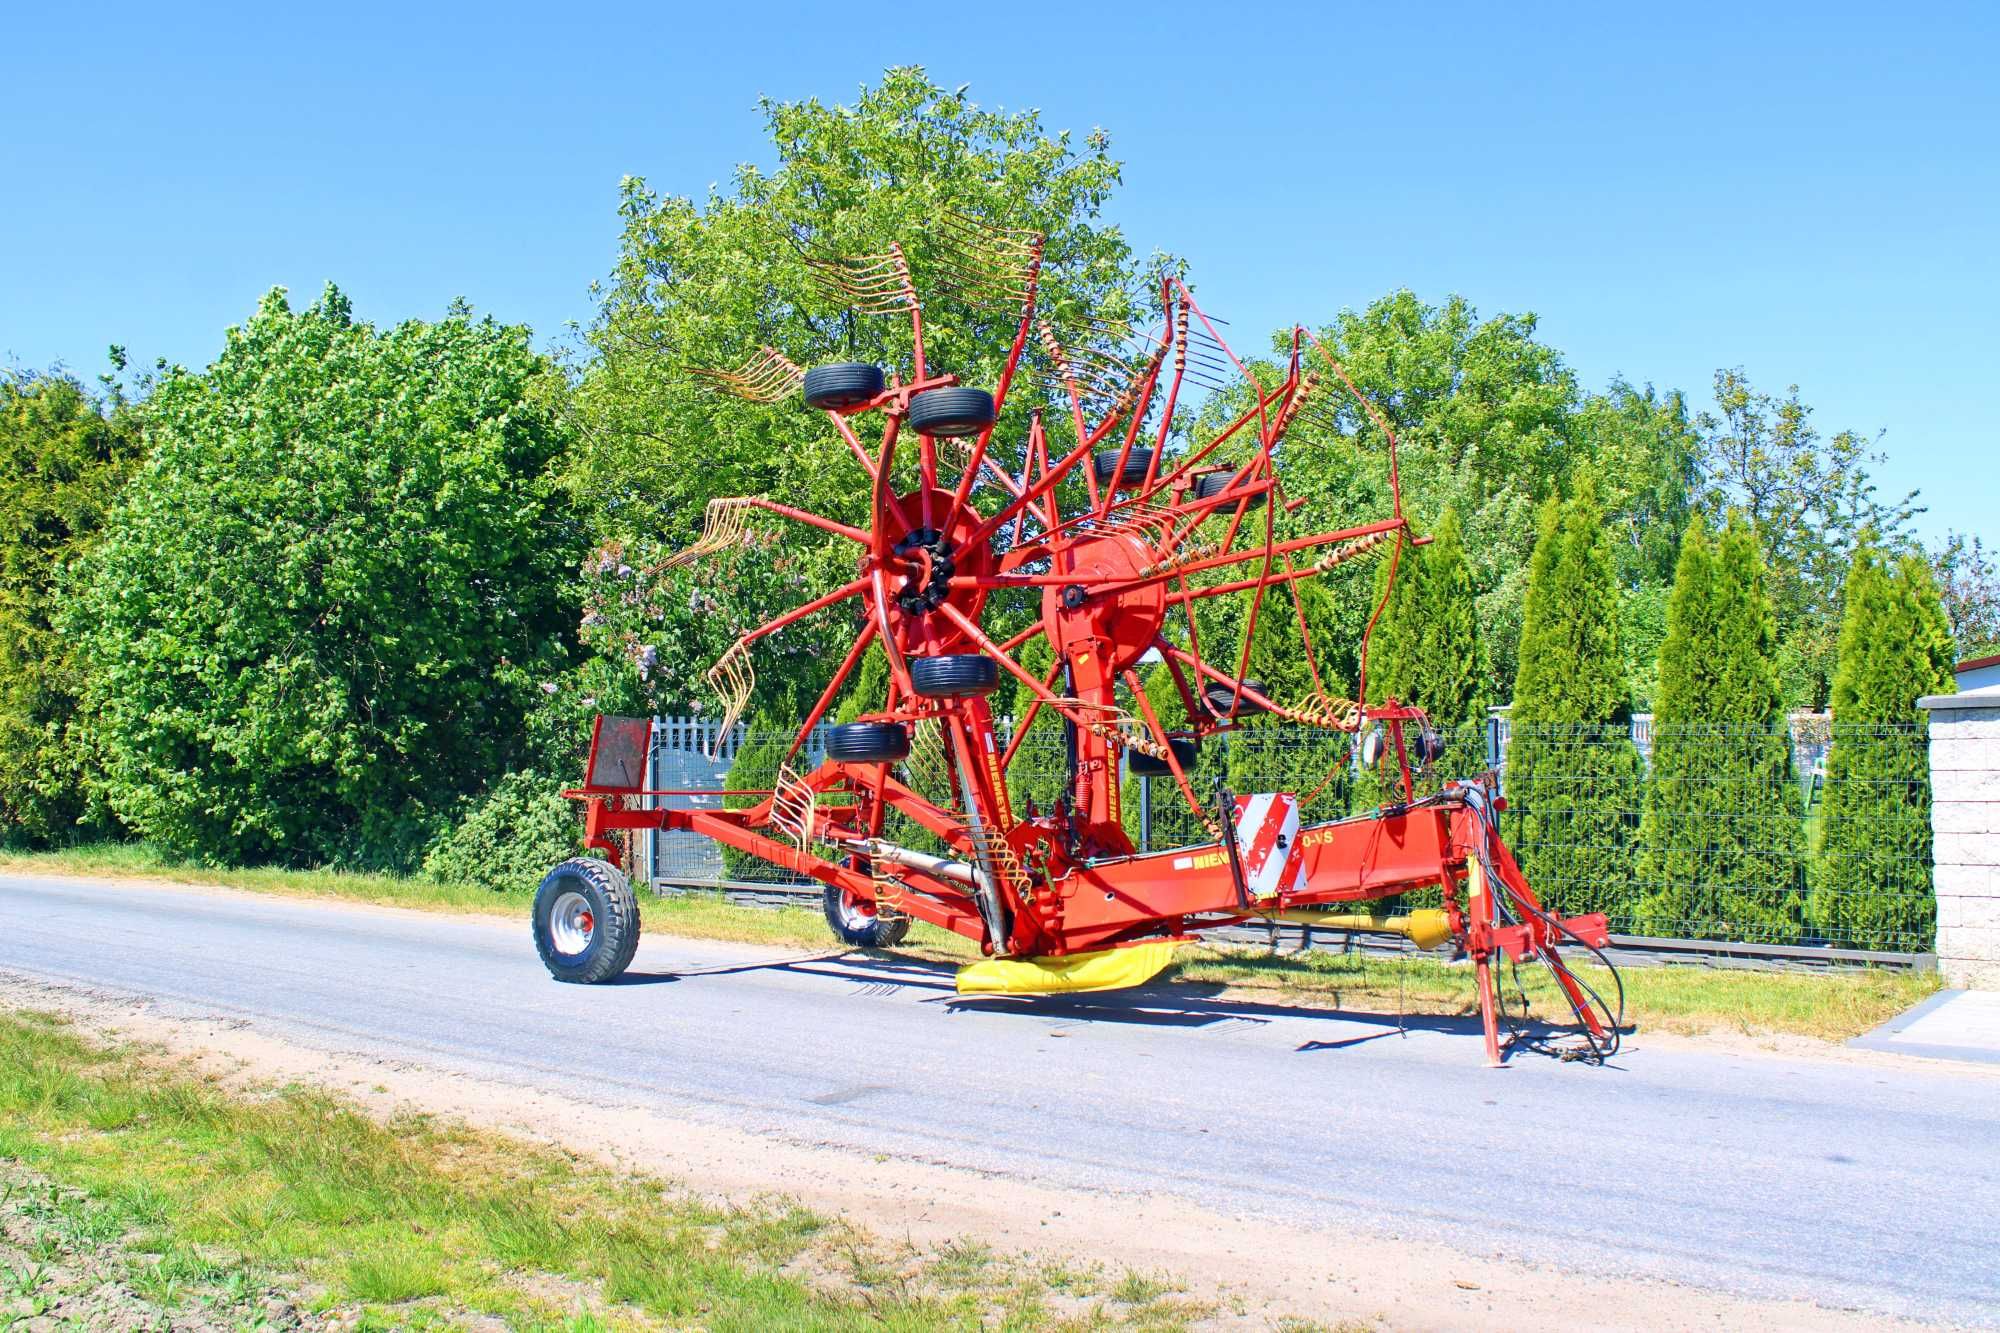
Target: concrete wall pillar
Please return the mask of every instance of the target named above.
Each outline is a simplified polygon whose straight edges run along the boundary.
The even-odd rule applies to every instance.
[[[1918,703],[1929,712],[1934,878],[1937,907],[1936,950],[1943,979],[1948,986],[2000,991],[2000,691],[1979,690],[1970,693],[1924,697]]]

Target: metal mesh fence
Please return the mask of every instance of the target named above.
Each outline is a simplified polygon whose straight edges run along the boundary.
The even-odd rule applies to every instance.
[[[1447,736],[1444,758],[1420,779],[1420,789],[1497,769],[1506,801],[1502,830],[1539,895],[1565,913],[1605,911],[1618,935],[1915,953],[1931,950],[1934,935],[1927,741],[1922,725],[1874,728],[1792,723],[1781,728],[1672,728],[1648,725],[1591,728],[1474,724]],[[1136,846],[1146,851],[1208,840],[1220,783],[1230,793],[1294,791],[1309,822],[1365,813],[1396,797],[1381,774],[1356,764],[1352,737],[1284,724],[1257,723],[1204,741],[1188,776],[1203,810],[1193,811],[1172,778],[1119,776],[1123,821]],[[792,735],[737,730],[720,741],[697,723],[665,718],[656,724],[652,786],[693,788],[768,787]],[[691,833],[661,833],[651,859],[654,880],[676,885],[807,885],[807,881]],[[1065,791],[1066,745],[1059,722],[1044,718],[1024,738],[1007,777],[1016,815],[1052,808]],[[948,777],[930,770],[921,736],[901,775],[928,798],[952,805]],[[913,846],[933,847],[931,836],[893,815],[886,836]],[[667,804],[710,806],[748,802],[710,796],[664,799]],[[805,770],[821,758],[823,730],[795,766]]]

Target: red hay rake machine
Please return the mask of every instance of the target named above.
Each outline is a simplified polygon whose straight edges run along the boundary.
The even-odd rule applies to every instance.
[[[926,363],[923,308],[903,249],[858,259],[808,259],[822,288],[858,314],[907,318],[913,350],[907,378],[858,362],[803,369],[768,347],[734,370],[701,372],[719,391],[766,404],[797,394],[837,432],[870,487],[865,529],[755,496],[712,500],[698,541],[667,563],[682,564],[747,544],[754,525],[775,519],[807,525],[854,550],[854,579],[743,634],[709,670],[728,732],[748,705],[757,642],[810,615],[854,603],[859,627],[768,790],[743,809],[648,809],[648,797],[697,794],[646,789],[648,720],[599,717],[584,787],[588,844],[609,859],[577,858],[551,870],[535,901],[536,946],[558,981],[606,983],[628,967],[638,940],[638,903],[620,869],[619,829],[689,830],[819,882],[833,932],[852,947],[892,948],[915,918],[970,938],[986,957],[959,970],[960,992],[1027,995],[1141,985],[1204,929],[1269,920],[1403,936],[1428,949],[1452,941],[1472,966],[1489,1062],[1501,1060],[1496,966],[1541,961],[1572,1008],[1586,1059],[1615,1052],[1622,1013],[1568,967],[1558,946],[1577,946],[1603,960],[1605,917],[1545,911],[1498,833],[1492,776],[1417,790],[1443,748],[1422,710],[1392,700],[1372,707],[1325,690],[1298,584],[1353,561],[1398,559],[1416,538],[1403,514],[1393,432],[1308,329],[1295,327],[1282,375],[1253,376],[1178,278],[1161,279],[1158,323],[1146,334],[1064,336],[1037,316],[1042,239],[955,219],[940,226],[959,248],[942,270],[960,298],[1019,313],[1009,354],[990,393]],[[1298,794],[1200,790],[1191,776],[1202,743],[1259,714],[1349,735],[1395,800],[1360,816],[1301,826]],[[1280,481],[1281,444],[1302,413],[1325,410],[1329,387],[1351,395],[1387,437],[1390,514],[1339,530],[1281,537],[1278,516],[1298,511]],[[1138,853],[1121,822],[1120,759],[1128,772],[1168,780],[1208,834],[1198,845]],[[1064,794],[1047,810],[1013,808],[1006,775],[1039,712],[1060,718],[1068,764]],[[1280,698],[1246,673],[1259,616],[1289,619],[1314,686],[1307,698]],[[797,771],[805,745],[873,644],[885,652],[890,684],[878,710],[828,730],[824,763]],[[1058,431],[1035,412],[1001,464],[994,428],[1022,372],[1038,374],[1068,412]],[[1220,596],[1245,599],[1240,648],[1217,661],[1204,654],[1194,604]],[[1000,591],[1040,601],[1032,624],[1002,639],[983,627],[988,599]],[[1199,391],[1239,409],[1211,429],[1177,434],[1177,408]],[[1186,722],[1167,727],[1138,670],[1162,661]],[[1030,701],[1003,745],[988,701],[1006,679]],[[1435,887],[1443,905],[1389,916],[1368,904]],[[890,814],[927,835],[928,851],[888,836]],[[1023,648],[1045,639],[1049,670],[1025,668]]]

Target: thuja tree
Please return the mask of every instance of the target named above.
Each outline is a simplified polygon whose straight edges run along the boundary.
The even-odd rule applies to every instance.
[[[1833,738],[1828,757],[1821,847],[1814,873],[1808,913],[1815,928],[1832,941],[1857,947],[1909,950],[1927,949],[1934,939],[1935,901],[1931,883],[1930,779],[1923,713],[1915,704],[1921,696],[1953,690],[1951,632],[1929,567],[1915,556],[1890,557],[1863,549],[1846,579],[1838,661],[1832,685]]]
[[[405,866],[457,801],[516,765],[530,703],[570,659],[576,614],[568,592],[585,543],[550,472],[564,444],[557,372],[530,347],[528,331],[455,311],[436,323],[411,321],[385,331],[355,320],[346,297],[334,288],[300,312],[274,290],[205,372],[164,374],[147,404],[149,457],[121,494],[83,568],[63,622],[91,666],[81,705],[94,718],[104,792],[116,814],[141,835],[202,858]]]
[[[44,842],[78,830],[80,822],[101,822],[101,810],[86,799],[86,752],[73,726],[84,663],[74,639],[58,632],[55,621],[63,575],[87,550],[141,451],[131,413],[119,398],[103,403],[70,376],[0,372],[0,842]]]
[[[1699,516],[1692,520],[1681,546],[1660,659],[1639,867],[1641,929],[1647,934],[1783,942],[1797,940],[1803,915],[1798,800],[1775,658],[1776,632],[1757,535],[1739,514],[1732,516],[1717,545]]]
[[[1628,920],[1632,904],[1632,845],[1640,804],[1638,755],[1630,739],[1628,693],[1619,641],[1617,590],[1603,517],[1591,478],[1584,477],[1566,506],[1552,500],[1544,507],[1531,560],[1507,757],[1506,793],[1513,809],[1511,841],[1538,895],[1564,912],[1603,910]]]
[[[1375,705],[1392,698],[1422,708],[1448,743],[1444,768],[1468,770],[1483,765],[1483,726],[1486,715],[1486,658],[1481,635],[1476,591],[1456,512],[1447,511],[1427,545],[1404,550],[1369,646],[1366,687],[1367,701]],[[1390,575],[1386,563],[1378,580],[1378,597]]]

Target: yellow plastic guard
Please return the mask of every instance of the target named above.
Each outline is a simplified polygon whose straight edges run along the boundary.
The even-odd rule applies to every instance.
[[[1112,990],[1140,985],[1154,977],[1170,963],[1182,940],[1156,940],[1105,950],[1063,956],[1020,959],[991,959],[963,966],[957,971],[956,988],[960,994],[1042,994]]]

